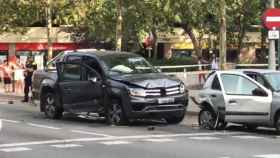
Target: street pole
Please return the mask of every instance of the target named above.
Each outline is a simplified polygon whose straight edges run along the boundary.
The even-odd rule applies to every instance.
[[[47,14],[47,32],[48,48],[48,61],[52,59],[53,55],[52,42],[51,38],[52,24],[51,9],[51,0],[47,0],[47,9],[46,7],[47,11],[46,10]]]
[[[268,61],[269,69],[275,70],[276,68],[276,58],[275,53],[276,55],[275,48],[275,40],[271,39],[273,40],[269,40],[269,54]],[[269,7],[269,8],[273,8],[275,7],[274,4],[274,0],[270,0]]]
[[[116,51],[121,51],[122,49],[122,35],[123,37],[122,30],[122,25],[123,21],[122,12],[122,0],[116,0],[117,10],[117,18],[116,33]]]
[[[220,35],[219,33],[220,38],[218,39],[220,39],[219,50],[220,54],[219,55],[219,65],[220,69],[225,69],[226,59],[226,50],[227,52],[226,46],[227,42],[226,35],[226,5],[225,0],[220,0],[220,12],[219,10],[220,14]]]

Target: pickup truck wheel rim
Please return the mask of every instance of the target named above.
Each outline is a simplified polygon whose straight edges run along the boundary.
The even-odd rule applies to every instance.
[[[120,106],[121,105],[115,104],[113,106],[112,104],[111,116],[111,120],[113,124],[119,124],[121,120],[122,112],[122,110]]]
[[[54,100],[53,96],[49,95],[46,97],[46,104],[45,108],[46,112],[48,115],[48,116],[53,117],[55,112],[54,101]]]
[[[211,112],[207,111],[202,111],[200,118],[200,124],[203,128],[208,129],[212,128],[213,118]]]

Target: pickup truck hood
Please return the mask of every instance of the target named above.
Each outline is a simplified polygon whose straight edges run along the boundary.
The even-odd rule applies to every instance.
[[[169,87],[176,86],[180,84],[180,80],[174,78],[160,73],[153,73],[149,74],[140,74],[126,75],[116,76],[112,77],[112,79],[118,81],[128,84],[144,88],[164,88]]]

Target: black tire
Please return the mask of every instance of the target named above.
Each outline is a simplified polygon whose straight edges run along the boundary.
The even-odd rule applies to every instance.
[[[204,109],[200,111],[198,119],[199,124],[200,128],[212,130],[215,128],[215,123],[216,119],[214,118],[216,118],[215,114],[211,111],[207,109]]]
[[[248,124],[246,125],[245,125],[247,129],[251,131],[255,131],[258,127],[257,125]]]
[[[56,119],[61,119],[63,115],[63,110],[57,106],[57,101],[54,93],[49,92],[47,93],[43,96],[43,98],[42,102],[43,106],[45,115],[47,118]]]
[[[222,130],[224,130],[226,128],[227,124],[227,122],[223,121],[219,121],[218,126],[217,124],[217,129]]]
[[[115,125],[119,126],[122,125],[126,125],[128,124],[128,120],[124,112],[123,107],[121,103],[121,101],[114,100],[114,102],[113,100],[110,106],[109,104],[109,107],[107,111],[107,123],[111,125]]]
[[[185,115],[185,113],[179,116],[174,116],[165,118],[166,122],[169,124],[178,124],[184,119]]]
[[[277,134],[280,134],[280,113],[278,113],[275,118],[275,126]]]

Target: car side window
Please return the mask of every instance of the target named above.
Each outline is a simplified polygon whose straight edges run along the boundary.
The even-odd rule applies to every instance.
[[[80,81],[81,79],[81,65],[79,64],[71,64],[67,63],[62,65],[60,74],[62,82],[63,81]]]
[[[66,61],[69,63],[71,62],[72,63],[81,63],[82,59],[82,57],[80,56],[75,55],[71,55],[67,57]]]
[[[222,83],[223,84],[226,94],[233,95],[252,95],[252,91],[260,87],[257,86],[257,85],[243,76],[231,74],[223,74],[221,75]]]
[[[82,69],[83,71],[82,75],[82,79],[83,81],[87,81],[91,79],[92,78],[98,78],[96,79],[100,80],[100,74],[96,71],[87,67],[83,67]]]
[[[215,76],[212,83],[211,89],[217,90],[221,90],[220,82],[219,81],[217,75],[215,75]]]

